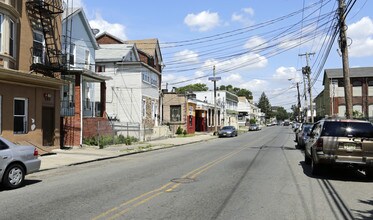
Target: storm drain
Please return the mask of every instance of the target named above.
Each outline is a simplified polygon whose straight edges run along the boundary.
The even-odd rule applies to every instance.
[[[177,183],[181,183],[183,184],[195,182],[195,179],[189,178],[174,178],[176,179],[172,179],[171,182]]]

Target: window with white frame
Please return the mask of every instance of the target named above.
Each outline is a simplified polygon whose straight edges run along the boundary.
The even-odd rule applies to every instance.
[[[17,134],[23,134],[27,133],[27,127],[28,107],[28,100],[25,98],[15,98],[14,101],[14,127],[13,125],[14,133]]]
[[[181,105],[171,105],[170,108],[170,121],[173,122],[180,122],[181,120]]]
[[[10,20],[9,23],[9,55],[13,57],[15,57],[15,25],[14,21]]]
[[[344,105],[339,105],[338,108],[338,116],[341,117],[345,117],[346,110],[346,106]]]
[[[368,82],[368,96],[373,96],[373,80],[369,81]]]
[[[90,51],[89,50],[85,50],[85,58],[84,63],[85,65],[85,69],[90,69]]]
[[[44,37],[43,33],[42,33],[38,31],[34,31],[33,34],[33,63],[43,63],[44,45]]]
[[[4,21],[3,17],[4,18],[3,14],[0,13],[0,52],[4,51],[3,50],[2,40],[3,32],[3,19]]]
[[[353,86],[353,92],[352,90],[353,96],[362,96],[362,82],[357,80],[355,82],[354,80],[352,84]]]

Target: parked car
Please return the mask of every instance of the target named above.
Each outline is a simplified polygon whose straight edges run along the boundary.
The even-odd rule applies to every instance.
[[[233,137],[238,135],[237,132],[236,128],[233,126],[225,126],[221,128],[218,132],[218,136],[221,137]]]
[[[317,174],[321,171],[323,166],[340,165],[352,165],[359,169],[364,170],[367,177],[371,179],[373,178],[373,127],[372,123],[366,121],[352,120],[341,120],[325,119],[327,120],[322,120],[314,124],[310,132],[310,136],[305,149],[305,163],[311,165],[312,174]]]
[[[302,123],[302,124],[298,130],[298,133],[297,131],[296,136],[297,148],[304,148],[307,141],[309,137],[309,132],[312,127],[313,124],[309,123]]]
[[[261,130],[260,126],[257,124],[250,124],[249,129],[249,131],[256,131]]]
[[[41,161],[38,157],[38,151],[36,147],[30,146],[25,146],[17,145],[9,141],[2,137],[0,137],[0,182],[6,187],[12,189],[20,187],[24,184],[25,175],[38,171],[40,169]]]

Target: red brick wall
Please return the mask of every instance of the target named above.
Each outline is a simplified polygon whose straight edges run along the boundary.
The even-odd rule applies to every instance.
[[[94,137],[99,135],[102,136],[109,135],[113,135],[113,130],[108,119],[106,118],[99,117],[95,118],[84,118],[83,121],[83,138]]]

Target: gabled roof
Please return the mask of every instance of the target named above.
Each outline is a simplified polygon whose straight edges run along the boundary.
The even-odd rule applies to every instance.
[[[63,16],[62,25],[66,25],[66,21],[69,21],[74,18],[73,17],[77,16],[81,16],[80,17],[87,33],[93,45],[95,50],[97,50],[99,47],[88,20],[84,12],[83,8],[69,8],[65,10],[62,16]],[[73,29],[72,31],[74,31]]]
[[[373,77],[373,67],[360,67],[356,68],[350,68],[350,78],[370,77]],[[333,79],[343,78],[343,69],[325,69],[324,73],[323,84],[324,86],[326,78]]]
[[[96,51],[96,62],[116,62],[123,61],[124,58],[132,51],[136,57],[137,61],[139,58],[136,47],[134,44],[102,44],[104,45],[100,45],[100,49]]]
[[[128,43],[124,41],[118,37],[115,36],[105,31],[106,32],[103,32],[97,35],[96,38],[98,40],[104,37],[107,37],[111,39],[116,42],[118,43],[116,44],[130,44],[132,43]]]
[[[158,39],[154,38],[152,39],[134,40],[128,40],[124,42],[127,43],[131,43],[136,44],[136,47],[142,51],[154,57],[158,56],[159,60],[160,63],[164,62],[163,61],[161,53]]]

